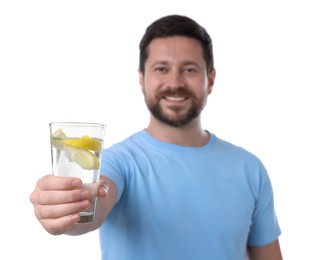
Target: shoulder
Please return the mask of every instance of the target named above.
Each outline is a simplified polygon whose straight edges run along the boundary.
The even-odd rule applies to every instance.
[[[219,152],[226,156],[230,156],[228,157],[237,160],[244,160],[262,164],[261,161],[258,156],[253,153],[245,148],[236,144],[233,143],[225,140],[218,137],[214,134],[211,134],[211,138],[214,139],[214,149]]]
[[[117,143],[116,143],[105,149],[104,149],[102,157],[102,162],[107,165],[113,164],[113,165],[121,167],[125,170],[140,162],[143,157],[147,157],[150,152],[150,147],[146,143],[144,130],[143,130],[136,133]]]
[[[142,131],[138,131],[140,132],[135,133],[132,135],[121,141],[114,144],[113,144],[107,148],[105,148],[103,152],[106,153],[116,153],[125,152],[133,149],[139,146],[140,140],[140,136],[142,135]]]
[[[224,140],[212,135],[215,140],[213,146],[213,160],[223,167],[223,169],[226,169],[227,174],[232,175],[236,178],[244,178],[251,184],[253,183],[254,186],[258,186],[268,180],[269,177],[266,168],[261,160],[258,156],[243,147]]]

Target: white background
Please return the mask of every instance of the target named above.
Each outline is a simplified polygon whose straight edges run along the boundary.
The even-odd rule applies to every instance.
[[[324,259],[323,244],[324,224],[323,203],[324,193],[322,176],[324,172],[323,161],[324,132],[323,121],[324,54],[323,26],[324,22],[323,9],[316,0],[294,1],[283,0],[261,1],[254,0],[202,1],[161,0],[149,1],[71,1],[1,0],[0,5],[0,50],[1,176],[1,241],[0,259],[100,259],[100,251],[97,232],[78,237],[52,236],[45,232],[34,216],[29,197],[38,178],[51,172],[48,122],[54,121],[83,121],[102,122],[107,125],[105,147],[145,127],[148,121],[148,115],[138,83],[138,44],[148,24],[163,15],[175,13],[191,16],[208,30],[214,41],[215,63],[217,74],[214,90],[204,111],[203,122],[205,128],[222,138],[244,147],[258,156],[268,169],[273,185],[277,213],[283,233],[280,239],[285,260]]]

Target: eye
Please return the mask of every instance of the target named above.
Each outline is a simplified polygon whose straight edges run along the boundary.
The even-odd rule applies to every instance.
[[[190,74],[196,73],[197,71],[197,69],[193,67],[186,67],[185,69],[184,67],[184,72]]]
[[[164,73],[167,72],[167,68],[162,66],[157,66],[159,67],[155,67],[154,70],[155,71],[160,73]]]

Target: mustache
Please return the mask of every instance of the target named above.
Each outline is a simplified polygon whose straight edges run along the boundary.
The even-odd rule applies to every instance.
[[[192,93],[188,90],[187,89],[182,87],[180,87],[173,89],[169,89],[162,91],[158,93],[158,97],[171,96],[192,96]]]

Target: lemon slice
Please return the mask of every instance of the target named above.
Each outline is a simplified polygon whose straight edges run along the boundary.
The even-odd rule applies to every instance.
[[[53,138],[62,139],[66,138],[66,136],[62,129],[59,129],[55,131],[52,135]]]
[[[81,137],[82,138],[73,138],[67,137],[65,133],[60,129],[59,129],[52,134],[52,145],[58,149],[63,150],[65,146],[69,146],[86,150],[92,150],[90,151],[100,152],[101,150],[101,141],[98,139],[92,138],[86,135]]]
[[[65,133],[61,130],[63,129],[59,129],[57,130],[52,134],[51,139],[52,145],[56,148],[60,150],[63,150],[64,148],[64,144],[62,143],[63,139],[67,138],[66,137]]]
[[[100,165],[98,158],[92,153],[86,150],[66,146],[65,149],[66,155],[70,161],[74,162],[78,164],[84,169],[90,170],[93,169],[99,169],[99,165]]]
[[[66,139],[62,140],[62,143],[68,146],[75,147],[73,148],[78,148],[86,150],[92,150],[90,151],[100,152],[101,148],[101,143],[99,139],[90,138],[89,136],[84,136],[80,138],[74,138]]]

